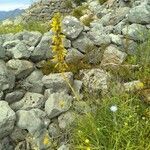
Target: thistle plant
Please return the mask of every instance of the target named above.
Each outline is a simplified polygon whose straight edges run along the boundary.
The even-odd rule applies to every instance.
[[[65,71],[67,70],[68,66],[65,60],[65,59],[67,52],[67,51],[64,46],[63,41],[63,40],[65,37],[62,33],[62,24],[61,26],[62,17],[60,13],[56,13],[52,19],[51,25],[51,29],[54,34],[53,33],[52,40],[52,50],[54,54],[53,61],[56,63],[55,68],[60,72],[64,79],[67,83],[71,89],[76,98],[79,100],[79,96],[78,96],[70,83],[64,74]]]

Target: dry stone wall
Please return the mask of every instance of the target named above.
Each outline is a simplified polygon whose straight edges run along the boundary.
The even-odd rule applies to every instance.
[[[57,146],[60,150],[64,148],[69,149],[68,145],[62,144],[67,140],[65,132],[69,125],[71,125],[76,116],[89,112],[92,109],[83,101],[77,102],[60,73],[52,73],[45,76],[39,68],[40,63],[47,59],[51,59],[53,55],[51,48],[52,41],[51,40],[53,33],[50,31],[43,35],[38,32],[32,32],[24,31],[16,34],[12,34],[0,35],[0,150],[24,150],[19,147],[25,147],[29,150],[33,148],[35,143],[39,146],[40,150],[45,149],[55,149],[52,144],[57,137],[61,137],[59,143],[57,140]],[[111,75],[106,71],[110,66],[115,68],[123,63],[129,53],[133,55],[135,54],[137,45],[141,42],[143,42],[148,38],[145,36],[140,36],[139,33],[148,33],[150,28],[150,6],[147,0],[132,7],[122,6],[115,9],[106,8],[106,5],[98,5],[96,0],[88,4],[93,8],[97,7],[101,8],[101,17],[91,23],[90,27],[84,26],[79,20],[72,16],[66,16],[63,20],[63,32],[65,35],[64,44],[68,52],[66,59],[69,62],[73,62],[82,59],[88,55],[88,62],[92,64],[99,62],[100,67],[96,69],[83,70],[79,71],[82,76],[81,80],[75,80],[72,72],[66,72],[65,75],[69,82],[82,97],[81,88],[82,87],[93,93],[98,93],[105,94],[110,86]],[[136,83],[141,83],[136,81],[132,83],[125,83],[125,89],[131,89]],[[127,54],[126,47],[126,38],[128,35],[129,49]],[[42,142],[46,137],[48,139],[48,143],[46,144]],[[95,46],[89,51],[87,51],[87,47],[92,47]]]

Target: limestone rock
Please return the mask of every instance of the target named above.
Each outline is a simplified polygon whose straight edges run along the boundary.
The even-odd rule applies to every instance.
[[[108,46],[104,52],[103,57],[101,64],[101,65],[110,64],[108,63],[112,64],[110,63],[117,64],[122,64],[122,63],[125,59],[127,55],[125,52],[120,52],[122,51],[118,50],[118,48],[112,45],[111,45],[109,46]]]
[[[67,111],[71,107],[73,98],[69,95],[63,92],[59,93],[55,93],[51,94],[47,101],[46,100],[45,106],[45,110],[50,119],[60,115],[62,113]]]
[[[130,38],[131,39],[135,40],[136,41],[141,41],[142,42],[146,40],[147,36],[146,35],[148,31],[145,26],[138,24],[131,24],[131,25],[124,27],[122,30],[123,35],[124,35]]]
[[[12,59],[7,62],[7,66],[13,71],[16,76],[17,79],[21,79],[27,77],[34,69],[33,63],[29,62],[30,61],[24,60]]]
[[[86,70],[82,70],[80,71],[80,75],[83,75],[82,82],[83,82],[83,86],[85,89],[86,90],[91,93],[98,93],[96,94],[102,93],[102,94],[106,92],[107,92],[109,86],[110,76],[107,72],[101,69],[88,69]]]
[[[14,111],[9,107],[8,103],[4,101],[0,101],[0,115],[1,113],[0,118],[0,138],[1,140],[4,136],[5,137],[11,133],[14,127],[14,126],[16,119],[16,115]]]
[[[39,109],[32,109],[30,110],[18,110],[16,113],[17,119],[18,117],[17,122],[17,126],[22,129],[26,129],[30,132],[29,133],[33,134],[38,131],[40,131],[43,127],[44,129],[44,123],[42,119],[47,115],[41,110]]]
[[[45,102],[44,100],[44,96],[42,94],[36,93],[27,92],[21,100],[12,104],[11,103],[11,108],[14,110],[27,110],[35,108],[39,108],[43,107]]]
[[[53,92],[57,92],[62,91],[68,92],[70,91],[70,87],[69,87],[61,73],[57,73],[53,74],[45,75],[42,79],[42,81],[44,85],[47,89],[52,89]],[[65,72],[67,73],[64,73],[65,79],[66,77],[68,81],[72,86],[73,82],[73,73],[69,72]]]
[[[7,68],[5,62],[1,60],[0,61],[0,91],[7,90],[8,89],[12,89],[14,87],[15,83],[15,76],[13,72]]]
[[[128,15],[128,19],[131,23],[135,23],[139,24],[137,23],[142,24],[150,24],[150,5],[146,4],[147,3],[142,3],[141,5],[134,7],[131,9]]]
[[[78,19],[72,16],[66,16],[63,20],[62,22],[63,32],[69,39],[73,39],[77,38],[82,31],[83,30],[83,26],[82,25]]]

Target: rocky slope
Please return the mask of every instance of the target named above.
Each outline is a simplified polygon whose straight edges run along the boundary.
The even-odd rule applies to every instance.
[[[39,146],[40,150],[46,149],[49,150],[55,149],[62,150],[62,149],[69,150],[69,147],[65,144],[68,140],[66,136],[68,127],[74,120],[76,116],[91,111],[91,108],[83,101],[76,101],[68,86],[67,86],[60,73],[52,73],[48,75],[44,75],[40,69],[40,64],[47,59],[51,59],[53,55],[50,47],[52,35],[51,31],[43,35],[38,32],[32,32],[24,31],[23,33],[0,35],[0,117],[0,150],[30,150],[36,147],[35,143]],[[123,0],[118,3],[114,1],[108,1],[108,3],[101,5],[95,1],[89,1],[88,4],[91,11],[96,15],[97,19],[90,23],[90,27],[85,26],[76,18],[72,16],[66,16],[63,20],[63,32],[66,37],[64,41],[64,44],[68,52],[66,59],[67,62],[73,62],[81,60],[88,55],[87,61],[92,64],[99,64],[99,68],[93,69],[81,70],[80,73],[82,75],[80,80],[75,79],[73,72],[66,72],[65,75],[69,82],[75,89],[78,94],[82,97],[81,88],[87,89],[91,93],[98,93],[105,94],[110,86],[111,75],[107,71],[108,69],[113,67],[115,69],[123,63],[129,53],[134,55],[138,43],[146,40],[147,36],[142,36],[138,33],[148,33],[150,26],[150,0],[137,1],[132,2]],[[135,81],[130,83],[123,83],[123,87],[126,90],[131,90],[135,88],[137,84],[140,84],[140,81]],[[128,53],[126,50],[126,37],[128,37]],[[94,47],[94,52],[92,48],[88,52],[86,47]]]

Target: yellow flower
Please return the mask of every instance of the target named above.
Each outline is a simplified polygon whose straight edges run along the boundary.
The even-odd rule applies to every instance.
[[[142,82],[138,82],[136,85],[136,88],[139,89],[140,89],[144,88],[144,84]]]
[[[87,144],[90,142],[89,139],[86,139],[85,142]]]
[[[52,50],[54,54],[53,60],[56,64],[55,68],[57,68],[59,72],[64,72],[68,67],[65,61],[65,56],[66,58],[67,51],[64,47],[63,40],[65,36],[63,34],[62,36],[61,21],[62,17],[61,17],[60,13],[56,13],[52,19],[52,23],[51,24],[52,30],[54,34],[52,38]]]
[[[43,141],[44,145],[46,145],[50,144],[50,139],[48,134],[46,134]]]

